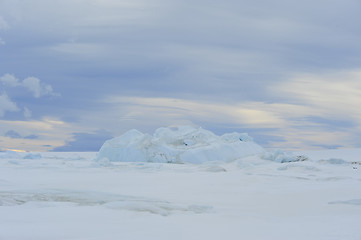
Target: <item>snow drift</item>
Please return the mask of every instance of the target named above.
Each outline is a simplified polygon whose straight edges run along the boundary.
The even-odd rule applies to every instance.
[[[263,148],[254,142],[252,138],[246,133],[230,133],[218,136],[210,131],[199,128],[185,126],[173,128],[158,128],[153,135],[145,134],[133,129],[118,137],[106,141],[101,148],[97,156],[97,161],[102,161],[106,160],[110,161],[129,162],[153,162],[178,163],[182,162],[201,163],[211,161],[217,161],[228,162],[243,157],[256,154],[263,152]]]

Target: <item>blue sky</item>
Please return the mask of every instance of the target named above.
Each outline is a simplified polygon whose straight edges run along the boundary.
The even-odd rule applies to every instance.
[[[278,147],[288,149],[307,149],[361,147],[361,26],[361,2],[357,0],[316,0],[310,1],[276,0],[272,1],[228,0],[222,1],[184,0],[0,0],[0,150],[13,149],[31,151],[97,151],[103,141],[133,128],[150,133],[159,127],[175,125],[191,125],[200,126],[219,134],[236,131],[247,132],[264,147]]]

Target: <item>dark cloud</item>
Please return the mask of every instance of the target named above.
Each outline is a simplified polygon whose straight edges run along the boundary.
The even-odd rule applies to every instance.
[[[73,140],[71,140],[67,141],[66,145],[59,147],[54,148],[52,151],[57,152],[77,152],[94,151],[98,151],[105,141],[113,137],[109,132],[103,130],[99,130],[93,133],[73,133]]]
[[[23,136],[21,135],[17,132],[13,130],[11,130],[7,131],[4,135],[6,137],[8,137],[16,139],[37,139],[40,137],[34,134],[29,135],[27,136]]]
[[[37,139],[40,137],[38,136],[33,134],[31,135],[25,136],[24,139]]]

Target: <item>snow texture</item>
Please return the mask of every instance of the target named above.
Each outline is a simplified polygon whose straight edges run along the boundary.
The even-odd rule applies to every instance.
[[[229,162],[244,157],[260,153],[264,151],[262,147],[255,143],[252,138],[245,133],[230,133],[218,136],[207,130],[186,126],[172,128],[160,128],[156,130],[153,136],[139,132],[138,130],[130,130],[121,136],[106,141],[101,148],[96,160],[103,162],[107,159],[112,162],[148,162],[171,163],[182,163],[186,162],[193,163],[201,163],[215,161]]]
[[[0,153],[0,239],[11,240],[35,239],[40,240],[88,239],[97,240],[128,239],[132,240],[153,239],[192,240],[205,239],[210,240],[227,239],[232,240],[245,239],[266,240],[271,239],[286,240],[290,239],[301,240],[361,240],[361,173],[359,169],[361,149],[333,151],[286,153],[279,151],[272,151],[240,158],[233,161],[208,161],[198,164],[175,164],[147,162],[123,162],[106,160],[94,161],[97,153],[70,153],[62,152],[26,153],[4,152]],[[285,159],[308,155],[307,161],[288,161],[275,160],[279,156]],[[194,141],[188,145],[195,146],[205,144]],[[237,135],[225,135],[233,140]]]

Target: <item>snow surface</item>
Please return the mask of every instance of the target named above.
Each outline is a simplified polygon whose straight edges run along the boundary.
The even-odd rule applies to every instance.
[[[277,150],[267,151],[227,161],[184,161],[180,164],[159,162],[117,161],[97,157],[97,153],[22,153],[6,152],[0,153],[0,240],[11,240],[34,239],[39,240],[61,240],[160,239],[236,239],[262,239],[353,240],[361,240],[361,149],[336,150],[290,153]],[[189,145],[203,147],[207,143],[192,141]],[[178,144],[171,150],[187,148]]]

